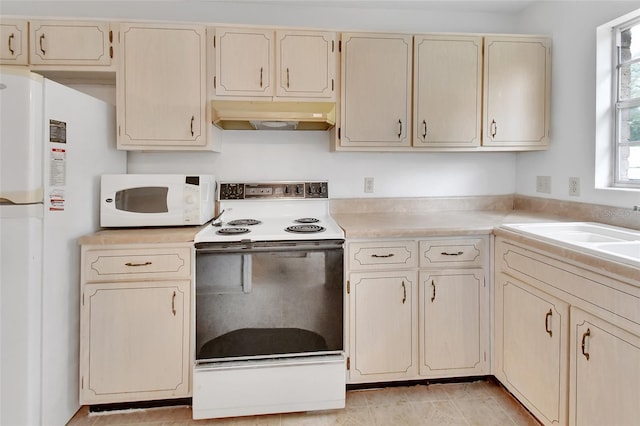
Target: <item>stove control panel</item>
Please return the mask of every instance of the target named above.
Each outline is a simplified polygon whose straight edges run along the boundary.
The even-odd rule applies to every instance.
[[[328,198],[328,182],[324,181],[318,182],[272,182],[250,183],[239,183],[221,182],[218,193],[219,200],[263,199],[285,199]]]

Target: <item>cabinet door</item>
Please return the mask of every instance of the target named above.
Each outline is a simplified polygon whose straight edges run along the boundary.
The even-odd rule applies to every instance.
[[[414,146],[429,147],[472,147],[480,145],[481,135],[480,131],[482,98],[482,37],[426,36],[416,36],[414,44]]]
[[[336,32],[279,31],[276,34],[276,61],[277,73],[276,95],[283,97],[307,97],[331,99],[335,98],[336,44]]]
[[[349,287],[350,311],[350,379],[354,381],[369,381],[411,378],[417,375],[417,318],[416,273],[412,271],[354,273],[350,275]]]
[[[346,147],[407,147],[411,145],[411,90],[412,36],[395,34],[368,34],[342,33],[342,73],[340,145]]]
[[[217,28],[215,38],[216,75],[215,80],[215,95],[220,96],[273,96],[273,88],[272,75],[274,55],[274,32],[270,30],[222,28]]]
[[[507,388],[544,424],[567,424],[567,384],[568,324],[569,308],[567,304],[522,282],[498,272],[496,276],[496,332],[495,339],[497,363],[496,375]]]
[[[111,64],[113,57],[113,48],[112,44],[113,38],[109,23],[101,22],[46,21],[30,21],[30,64],[35,65],[94,65],[107,66]]]
[[[549,143],[551,57],[550,52],[550,40],[546,38],[504,37],[485,37],[484,85],[484,114],[483,146],[519,146],[544,147]]]
[[[424,376],[437,377],[478,375],[487,373],[486,350],[489,324],[486,309],[487,293],[482,269],[461,269],[430,272],[421,270],[419,279],[420,368],[420,374]]]
[[[26,65],[28,62],[27,46],[28,34],[28,26],[27,21],[17,20],[3,20],[0,23],[0,64]]]
[[[205,121],[206,95],[205,66],[205,27],[171,26],[147,24],[120,24],[120,57],[117,75],[118,133],[118,148],[123,149],[202,149],[207,143],[207,129]]]
[[[190,312],[189,281],[150,282],[85,284],[82,298],[81,403],[101,403],[187,396],[189,392],[189,350],[190,344],[189,334]]]
[[[570,415],[570,425],[611,425],[626,426],[637,425],[640,419],[640,334],[630,332],[576,308],[571,309],[571,329],[573,333],[571,346]]]

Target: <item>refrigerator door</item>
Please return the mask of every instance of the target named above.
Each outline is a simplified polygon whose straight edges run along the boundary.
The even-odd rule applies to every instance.
[[[77,238],[99,230],[100,176],[109,173],[126,173],[126,152],[116,150],[115,108],[107,103],[52,81],[44,80],[44,203],[42,313],[44,320],[42,326],[42,424],[65,424],[79,408],[79,362],[80,250]]]
[[[42,77],[29,71],[22,67],[6,67],[0,67],[0,142],[0,201],[5,200],[18,204],[38,203],[43,201],[43,179],[42,170],[43,166],[42,125],[43,105],[42,98],[43,92]]]
[[[40,340],[42,319],[41,315],[42,255],[42,245],[43,207],[41,203],[21,206],[0,205],[0,377],[0,425],[40,425],[41,372],[40,365],[41,344]]]

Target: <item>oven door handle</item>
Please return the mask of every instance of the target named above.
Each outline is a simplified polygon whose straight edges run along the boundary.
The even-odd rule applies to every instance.
[[[196,252],[201,254],[212,253],[228,254],[235,253],[283,252],[298,251],[321,251],[342,249],[344,240],[328,240],[324,241],[299,241],[293,242],[289,241],[285,242],[257,242],[223,243],[195,243]]]

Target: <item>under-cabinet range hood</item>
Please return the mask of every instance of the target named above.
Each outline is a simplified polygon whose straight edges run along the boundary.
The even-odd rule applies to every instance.
[[[264,101],[212,101],[212,123],[222,129],[231,130],[328,130],[335,126],[335,102],[286,102]]]

